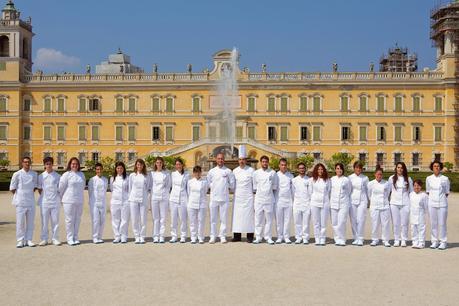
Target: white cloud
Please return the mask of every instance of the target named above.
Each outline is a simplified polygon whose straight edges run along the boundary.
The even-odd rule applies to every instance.
[[[49,71],[50,70],[58,70],[56,71],[72,68],[78,67],[80,64],[80,59],[76,57],[67,55],[58,50],[53,49],[49,48],[40,48],[37,52],[36,57],[34,61],[34,66],[37,68]]]

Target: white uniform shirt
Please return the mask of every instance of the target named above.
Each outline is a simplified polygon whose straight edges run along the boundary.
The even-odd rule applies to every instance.
[[[106,194],[108,186],[108,181],[106,177],[100,177],[96,175],[89,180],[88,185],[89,203],[90,205],[94,205],[97,207],[105,207],[106,201]]]
[[[215,202],[229,202],[229,189],[233,190],[235,183],[235,179],[233,174],[231,170],[225,166],[222,167],[216,166],[209,171],[207,175],[207,180],[211,191],[210,195],[210,199],[211,205],[219,205],[217,204],[212,204]]]
[[[426,178],[426,191],[429,196],[429,205],[432,207],[447,207],[448,205],[447,196],[450,192],[450,183],[449,178],[441,174],[438,177],[433,174]]]
[[[66,171],[61,177],[59,184],[59,192],[61,196],[63,203],[72,204],[83,204],[84,200],[84,189],[86,185],[86,180],[84,175],[82,172]]]
[[[287,172],[283,173],[279,170],[276,174],[277,177],[278,187],[276,191],[276,203],[277,207],[292,207],[293,203],[293,191],[292,184],[293,176],[290,172],[286,171]]]
[[[246,165],[243,169],[238,167],[233,170],[233,174],[235,178],[235,190],[234,197],[236,203],[236,199],[240,199],[240,201],[244,202],[253,200],[253,175],[255,171],[252,167]]]
[[[309,185],[310,181],[308,176],[300,177],[302,176],[298,175],[292,181],[292,185],[294,196],[293,208],[303,211],[309,209],[310,203]]]
[[[26,171],[22,169],[13,174],[10,184],[9,191],[15,190],[13,198],[12,204],[16,206],[29,207],[34,206],[35,202],[34,192],[37,187],[38,189],[38,176],[36,172],[32,170]]]
[[[172,189],[170,195],[169,201],[175,203],[180,204],[184,203],[186,205],[188,199],[187,186],[188,182],[190,178],[189,173],[185,170],[183,174],[177,171],[174,171],[171,175]]]
[[[312,206],[322,208],[328,204],[330,200],[331,184],[330,179],[329,179],[325,181],[321,178],[319,178],[315,182],[313,178],[309,178],[309,191],[311,199],[310,204]]]
[[[150,173],[151,177],[151,200],[167,200],[169,199],[171,184],[171,179],[170,172],[166,170],[162,170],[164,171],[153,171]]]
[[[261,168],[255,171],[253,175],[253,187],[256,192],[255,197],[255,205],[273,205],[275,200],[274,192],[278,187],[276,176],[276,172],[269,168],[266,171]]]
[[[403,176],[399,176],[395,186],[394,187],[393,180],[394,175],[391,175],[388,180],[391,186],[391,191],[390,204],[393,205],[404,206],[409,205],[410,201],[409,199],[409,195],[413,190],[413,183],[411,178],[409,176],[408,181],[409,182],[405,182],[405,180]]]
[[[120,205],[125,204],[128,202],[129,194],[129,178],[127,177],[124,179],[122,175],[117,175],[116,178],[111,177],[110,179],[110,183],[109,187],[112,193],[111,196],[111,204],[114,205]]]
[[[368,185],[369,181],[368,177],[362,174],[361,173],[358,177],[355,173],[353,174],[352,174],[348,177],[351,182],[352,186],[351,203],[353,205],[367,205],[368,203]]]
[[[333,209],[338,209],[342,208],[349,207],[350,203],[350,196],[352,192],[352,185],[350,181],[347,177],[343,176],[339,177],[334,175],[331,179],[331,184],[330,207]]]
[[[421,192],[417,193],[413,191],[414,192],[411,192],[409,196],[410,200],[410,223],[413,224],[424,224],[425,222],[425,213],[427,212],[428,208],[428,200],[429,200],[428,196],[425,192]]]
[[[149,174],[145,175],[136,173],[131,173],[129,177],[129,196],[128,198],[129,202],[142,203],[146,201],[148,196],[148,192],[150,188],[150,178]]]
[[[389,198],[391,190],[390,183],[383,179],[379,182],[375,179],[368,183],[368,196],[370,200],[370,210],[383,210],[389,208]]]
[[[41,189],[41,194],[39,200],[39,204],[45,207],[55,207],[59,205],[61,201],[59,190],[59,186],[60,176],[57,172],[53,171],[49,173],[45,171],[38,176],[38,189]]]
[[[198,209],[206,208],[207,204],[207,191],[209,190],[209,186],[207,180],[202,178],[198,180],[195,178],[191,178],[193,179],[189,180],[187,185],[188,199],[187,208]]]

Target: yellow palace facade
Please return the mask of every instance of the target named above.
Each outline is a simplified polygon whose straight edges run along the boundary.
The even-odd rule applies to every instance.
[[[78,156],[83,162],[109,156],[128,163],[151,154],[184,157],[188,165],[201,164],[205,165],[219,147],[225,146],[226,132],[219,119],[220,110],[216,95],[216,86],[223,66],[229,63],[232,51],[222,50],[213,55],[213,70],[197,73],[190,70],[184,73],[130,72],[124,66],[118,72],[75,74],[54,74],[32,73],[32,28],[30,20],[22,21],[18,13],[10,1],[3,11],[0,23],[0,159],[11,160],[10,168],[17,168],[22,156],[28,155],[32,157],[34,167],[39,167],[44,156],[53,156],[59,167],[64,167],[69,157]],[[330,158],[335,152],[347,152],[364,161],[370,170],[378,164],[391,169],[396,161],[404,161],[411,170],[425,170],[433,159],[438,159],[458,165],[459,106],[457,80],[457,47],[455,23],[448,27],[448,20],[434,14],[433,38],[437,46],[437,68],[431,71],[415,72],[354,72],[292,73],[251,72],[236,66],[239,98],[234,102],[235,120],[235,145],[245,144],[251,157],[258,159],[261,155],[295,157],[309,152],[317,161]],[[454,3],[438,10],[438,14],[447,9],[459,5]],[[125,54],[117,53],[124,63],[129,63]]]

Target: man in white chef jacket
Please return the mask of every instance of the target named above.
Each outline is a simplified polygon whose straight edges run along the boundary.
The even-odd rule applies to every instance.
[[[226,243],[226,231],[227,215],[229,204],[229,191],[234,189],[234,177],[232,171],[224,165],[224,153],[219,153],[216,157],[217,166],[213,168],[208,172],[207,179],[210,189],[210,221],[211,225],[210,232],[210,239],[209,243],[213,244],[216,240],[218,214],[220,217],[220,227],[219,236],[221,243]]]
[[[255,234],[256,238],[252,243],[259,244],[262,240],[262,236],[266,240],[268,244],[274,244],[272,237],[272,230],[271,228],[273,215],[275,196],[274,198],[274,193],[277,188],[276,172],[269,168],[269,158],[263,155],[260,159],[261,168],[255,171],[253,177],[253,186],[255,193],[254,207],[255,209]]]
[[[275,202],[277,230],[278,235],[276,243],[280,244],[284,241],[287,245],[291,243],[290,236],[290,222],[292,213],[293,197],[293,191],[292,184],[293,176],[287,169],[287,161],[285,158],[281,158],[279,162],[279,166],[280,170],[276,173],[278,185],[275,195]]]
[[[233,235],[233,242],[241,241],[241,233],[247,233],[247,242],[252,243],[253,241],[255,227],[254,220],[254,207],[253,184],[253,177],[254,169],[247,165],[246,147],[242,144],[239,148],[239,167],[235,168],[233,172],[235,179],[234,204],[233,207],[233,221],[232,225]]]
[[[22,169],[14,173],[11,180],[9,189],[13,194],[13,199],[12,203],[16,208],[16,232],[17,248],[21,248],[24,246],[34,247],[37,245],[32,242],[34,226],[35,208],[35,200],[34,193],[38,188],[38,176],[36,172],[30,169],[31,167],[31,161],[30,157],[24,157],[22,160]]]

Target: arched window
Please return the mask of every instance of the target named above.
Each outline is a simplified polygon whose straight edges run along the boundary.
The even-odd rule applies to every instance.
[[[4,35],[2,36],[0,36],[0,57],[9,57],[9,37]]]

